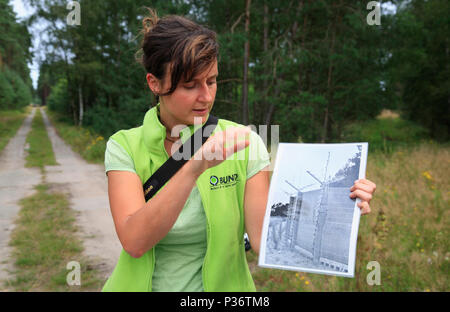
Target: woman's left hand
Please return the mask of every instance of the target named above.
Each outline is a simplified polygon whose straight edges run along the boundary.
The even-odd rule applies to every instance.
[[[376,184],[366,179],[360,179],[355,181],[354,185],[350,188],[351,193],[350,194],[350,198],[354,199],[355,198],[359,198],[361,201],[357,204],[361,211],[361,215],[367,214],[371,212],[370,206],[369,204],[371,200],[376,189]]]

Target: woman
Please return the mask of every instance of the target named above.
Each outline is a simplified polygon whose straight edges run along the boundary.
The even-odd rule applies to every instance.
[[[104,286],[103,291],[254,291],[255,287],[246,260],[243,236],[244,232],[248,233],[252,248],[258,253],[269,186],[268,166],[270,162],[269,155],[260,137],[248,128],[221,118],[211,136],[189,161],[146,203],[144,197],[143,184],[201,124],[205,123],[213,106],[217,88],[216,81],[218,74],[218,44],[214,32],[180,16],[169,16],[159,19],[154,11],[150,9],[150,16],[143,20],[142,62],[148,73],[146,77],[150,90],[157,96],[158,104],[146,113],[142,126],[117,132],[108,141],[105,158],[110,206],[117,233],[123,247],[119,260],[114,271]],[[363,214],[370,212],[369,202],[375,187],[371,181],[363,180],[353,186],[351,196],[361,198],[360,208]]]

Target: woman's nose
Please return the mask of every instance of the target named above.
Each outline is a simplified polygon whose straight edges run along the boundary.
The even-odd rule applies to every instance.
[[[212,96],[212,92],[213,92],[207,82],[203,83],[200,89],[200,99],[203,101],[208,102],[212,101],[213,97]]]

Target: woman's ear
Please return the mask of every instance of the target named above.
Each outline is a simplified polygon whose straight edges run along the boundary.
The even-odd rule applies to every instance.
[[[146,77],[147,83],[151,91],[156,95],[158,95],[160,91],[160,84],[159,79],[156,78],[153,74],[149,73],[147,73]]]

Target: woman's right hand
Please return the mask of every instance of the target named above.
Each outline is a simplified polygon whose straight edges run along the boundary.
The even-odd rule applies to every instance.
[[[202,146],[187,163],[192,173],[197,176],[201,175],[205,170],[218,165],[230,156],[239,151],[245,148],[249,145],[249,138],[251,130],[249,127],[230,127],[223,131],[218,132],[210,136],[206,142]]]

